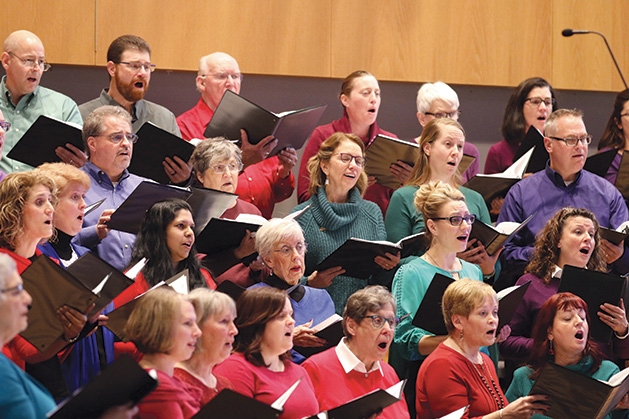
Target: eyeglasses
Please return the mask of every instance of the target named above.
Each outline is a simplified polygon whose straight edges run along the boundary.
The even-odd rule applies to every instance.
[[[240,163],[218,164],[211,167],[211,168],[214,173],[218,175],[221,175],[225,173],[229,170],[231,172],[235,172],[239,173],[243,168],[244,167],[243,163],[239,162]]]
[[[568,146],[572,147],[576,146],[578,142],[580,142],[585,145],[589,145],[590,144],[592,140],[592,136],[590,135],[586,135],[585,137],[579,138],[562,138],[550,136],[547,137],[555,140],[562,141]]]
[[[464,220],[468,225],[470,225],[474,223],[476,219],[476,215],[472,214],[470,214],[466,216],[462,216],[456,215],[457,216],[446,217],[432,218],[432,220],[445,220],[449,221],[452,226],[460,226]]]
[[[5,132],[9,131],[10,127],[11,127],[11,123],[10,123],[6,121],[0,121],[0,126]]]
[[[2,293],[7,293],[13,296],[19,296],[24,290],[23,284],[19,284],[19,285],[13,287],[2,289],[0,291]]]
[[[292,255],[293,251],[297,251],[298,254],[303,256],[306,253],[308,245],[306,242],[300,242],[293,246],[284,245],[279,249],[273,251],[276,252],[280,253],[283,257],[288,257]]]
[[[355,161],[356,165],[361,166],[359,167],[364,167],[366,163],[366,159],[364,157],[360,156],[355,156],[348,153],[341,153],[337,154],[339,158],[343,163],[348,164],[353,160]]]
[[[146,72],[154,72],[156,68],[156,65],[151,63],[131,62],[121,62],[117,64],[122,64],[126,66],[132,70],[136,72],[142,69]]]
[[[115,134],[105,135],[94,135],[94,137],[104,137],[109,138],[110,141],[115,144],[119,144],[120,143],[125,139],[131,143],[133,144],[136,143],[139,137],[135,134],[129,133],[128,134],[122,133],[113,133]]]
[[[22,62],[24,66],[34,68],[38,68],[45,72],[51,69],[51,65],[44,60],[34,59],[30,58],[24,59],[18,56],[12,52],[8,52],[8,54],[18,59]]]
[[[528,100],[533,106],[538,107],[543,102],[545,106],[550,107],[555,105],[556,101],[554,98],[531,97],[524,100],[525,104]]]
[[[364,316],[364,318],[370,318],[373,326],[377,329],[381,329],[386,322],[388,324],[390,329],[394,329],[398,325],[402,318],[397,317],[393,318],[386,318],[382,316],[378,315],[370,315],[368,316]]]
[[[244,77],[242,73],[218,73],[214,74],[211,74],[212,78],[213,78],[217,81],[221,82],[225,82],[229,77],[234,82],[238,81],[238,83],[242,81]],[[207,77],[207,75],[202,75],[202,77]]]
[[[452,112],[436,112],[438,113],[425,112],[425,115],[429,115],[434,117],[438,119],[445,118],[456,120],[460,117],[461,113],[459,110]]]

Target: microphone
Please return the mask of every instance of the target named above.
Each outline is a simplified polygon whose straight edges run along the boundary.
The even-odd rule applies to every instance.
[[[585,34],[590,33],[590,31],[584,30],[579,30],[565,29],[562,31],[562,35],[565,37],[569,37],[575,34]]]
[[[605,36],[601,33],[596,31],[582,30],[575,30],[567,28],[562,31],[562,36],[566,37],[570,37],[575,34],[587,34],[592,33],[601,36],[603,39],[611,57],[614,63],[622,81],[626,89],[629,88],[625,80],[621,70],[611,49]]]

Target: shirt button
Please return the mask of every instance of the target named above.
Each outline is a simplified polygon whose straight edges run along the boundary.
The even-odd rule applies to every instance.
[[[126,244],[124,245],[125,249],[128,248],[130,247],[128,246],[130,245]]]
[[[252,178],[250,177],[247,178],[249,179],[247,180],[252,181]]]

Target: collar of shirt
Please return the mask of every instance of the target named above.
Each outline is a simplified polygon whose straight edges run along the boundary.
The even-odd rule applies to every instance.
[[[371,370],[367,371],[365,364],[361,361],[356,356],[349,348],[346,344],[345,341],[346,338],[343,338],[335,348],[335,351],[340,362],[346,374],[355,369],[358,372],[368,374],[374,371],[378,370],[383,377],[384,375],[380,365],[380,361],[375,362]]]
[[[111,180],[107,174],[94,164],[88,159],[83,167],[83,169],[88,175],[99,183],[105,181],[109,182],[112,186],[114,188],[125,180],[130,175],[127,169],[124,170],[120,179],[115,185]]]
[[[139,100],[141,101],[135,102],[132,106],[131,111],[132,123],[135,123],[138,119],[137,115],[139,114],[142,108],[143,104],[143,99]],[[101,94],[101,98],[105,100],[109,104],[115,106],[123,106],[112,98],[108,93],[109,89],[105,87]]]
[[[573,182],[566,183],[561,175],[550,167],[550,161],[547,161],[545,169],[545,173],[547,177],[551,180],[553,184],[560,188],[564,189],[570,186],[570,185],[577,184],[582,174],[582,169],[577,173],[575,178]]]
[[[561,268],[556,265],[555,264],[554,268],[551,278],[556,278],[561,279],[562,273],[562,268]]]
[[[10,107],[14,109],[22,109],[28,105],[32,99],[32,98],[36,96],[39,90],[39,84],[32,93],[26,95],[21,98],[17,105],[14,105],[11,99],[12,95],[6,86],[6,75],[2,77],[2,81],[0,84],[0,94],[2,99],[5,103],[5,106]]]

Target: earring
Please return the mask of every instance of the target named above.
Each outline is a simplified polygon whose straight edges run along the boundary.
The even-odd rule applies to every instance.
[[[463,330],[461,330],[459,336],[459,341],[462,342],[463,340]]]
[[[330,179],[326,178],[325,183],[325,185],[329,185],[329,180]]]
[[[549,351],[548,349],[549,355],[554,356],[555,353],[553,347],[553,341],[551,340],[549,340]]]

